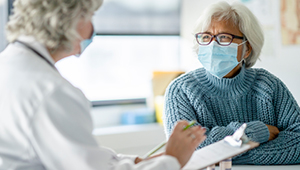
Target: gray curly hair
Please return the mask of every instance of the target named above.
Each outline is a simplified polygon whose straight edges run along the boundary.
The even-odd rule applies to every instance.
[[[252,48],[252,52],[245,60],[245,67],[248,68],[252,67],[256,62],[259,57],[262,48],[264,43],[264,37],[262,29],[257,19],[249,9],[245,6],[239,2],[235,2],[231,5],[224,1],[220,1],[207,7],[203,13],[196,22],[196,26],[193,33],[195,34],[201,32],[203,32],[207,30],[211,23],[212,18],[216,18],[219,20],[231,21],[240,28],[239,29],[244,35],[246,37]],[[193,48],[196,53],[198,53],[199,46],[195,39]]]
[[[94,11],[98,9],[102,4],[102,0],[16,0],[13,5],[14,7],[12,16],[10,16],[10,19],[6,26],[6,32],[7,38],[9,42],[14,42],[19,36],[24,35],[34,36],[37,41],[45,45],[49,49],[51,53],[61,49],[69,51],[73,50],[72,41],[73,43],[75,39],[82,38],[76,31],[76,26],[80,19],[85,19],[87,20],[91,18]]]

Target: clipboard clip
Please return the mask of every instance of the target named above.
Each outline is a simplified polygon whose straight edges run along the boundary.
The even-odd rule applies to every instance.
[[[243,124],[236,130],[232,136],[226,136],[224,139],[225,142],[234,147],[241,147],[243,143],[244,144],[245,144],[249,142],[249,139],[244,132],[247,126],[247,124],[245,123]]]

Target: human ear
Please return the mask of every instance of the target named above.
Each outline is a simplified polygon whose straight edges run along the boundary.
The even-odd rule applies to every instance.
[[[245,53],[244,58],[245,59],[250,56],[250,55],[252,51],[252,47],[248,41],[246,43],[246,49]]]

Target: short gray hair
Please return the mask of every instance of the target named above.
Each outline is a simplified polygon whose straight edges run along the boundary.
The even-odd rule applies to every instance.
[[[245,63],[246,68],[252,67],[256,62],[259,57],[262,48],[264,43],[264,38],[262,29],[257,19],[253,14],[247,7],[240,3],[236,2],[232,3],[231,5],[224,1],[222,1],[211,5],[207,7],[197,21],[194,31],[194,34],[206,31],[209,27],[213,18],[220,20],[230,21],[239,27],[239,29],[247,39],[252,48],[251,54],[246,58]],[[194,38],[194,50],[198,53],[199,46]]]
[[[34,36],[36,40],[44,45],[49,49],[50,49],[50,53],[54,52],[58,50],[64,50],[69,51],[73,50],[73,43],[75,39],[82,38],[77,32],[77,24],[81,18],[87,20],[91,18],[94,11],[98,9],[102,5],[102,0],[16,0],[13,5],[14,5],[13,14],[10,19],[6,26],[6,32],[7,38],[9,42],[14,42],[19,36],[24,35]]]

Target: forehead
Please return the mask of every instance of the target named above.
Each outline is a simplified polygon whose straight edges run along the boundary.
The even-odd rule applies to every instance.
[[[213,19],[212,18],[211,23],[206,32],[208,32],[215,35],[215,34],[222,33],[228,33],[236,35],[240,35],[241,36],[243,35],[239,29],[238,25],[237,25],[233,22],[230,20],[223,20]]]

